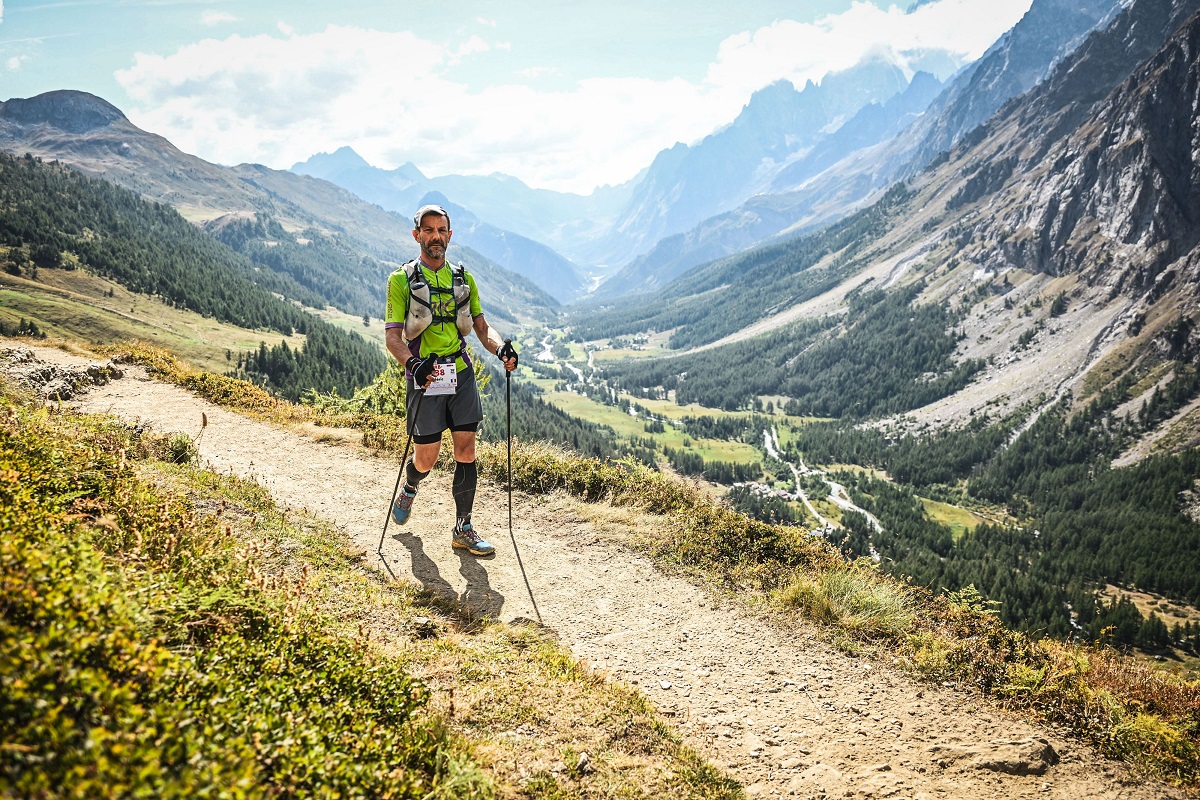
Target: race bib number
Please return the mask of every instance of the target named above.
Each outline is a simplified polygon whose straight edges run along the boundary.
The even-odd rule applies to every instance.
[[[436,364],[432,374],[433,380],[425,391],[425,395],[450,395],[455,393],[457,388],[457,369],[454,360],[444,364],[440,363]]]

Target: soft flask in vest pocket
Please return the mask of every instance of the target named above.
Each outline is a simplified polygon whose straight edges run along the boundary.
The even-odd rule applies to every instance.
[[[465,268],[462,264],[451,266],[452,284],[450,288],[432,287],[426,279],[418,261],[412,261],[405,265],[410,295],[404,327],[406,339],[413,340],[433,323],[453,322],[462,336],[468,335],[473,327],[473,319],[470,312],[470,288],[466,280]],[[452,294],[455,311],[453,315],[434,314],[432,296]]]

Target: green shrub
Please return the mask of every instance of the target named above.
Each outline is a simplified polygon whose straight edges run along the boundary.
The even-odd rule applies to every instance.
[[[255,583],[252,563],[212,519],[198,523],[184,498],[166,495],[140,478],[133,459],[149,450],[140,438],[111,421],[65,416],[9,405],[0,414],[0,609],[0,797],[377,797],[381,798],[490,797],[493,792],[440,720],[425,713],[428,691],[395,663],[354,641],[322,632],[318,620],[307,618]]]
[[[185,433],[177,432],[169,436],[166,443],[165,459],[171,463],[180,464],[192,463],[199,455],[198,447],[191,437]]]

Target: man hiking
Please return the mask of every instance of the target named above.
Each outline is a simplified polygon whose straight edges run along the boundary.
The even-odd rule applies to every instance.
[[[449,215],[440,205],[425,205],[415,213],[413,235],[420,247],[420,256],[389,275],[385,321],[387,350],[405,368],[407,384],[407,429],[413,443],[413,457],[405,466],[405,479],[390,510],[397,525],[407,523],[420,484],[438,460],[443,431],[450,428],[456,465],[452,483],[456,514],[451,546],[466,549],[476,555],[491,555],[495,548],[473,529],[471,517],[477,483],[476,436],[483,414],[480,396],[464,337],[473,330],[486,349],[500,358],[509,372],[517,367],[518,357],[511,343],[505,342],[485,320],[473,276],[460,265],[455,267],[446,261],[446,253],[452,234]]]

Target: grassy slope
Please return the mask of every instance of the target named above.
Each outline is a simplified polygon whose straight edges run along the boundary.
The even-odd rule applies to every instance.
[[[949,527],[956,539],[964,533],[972,530],[986,520],[970,510],[942,502],[926,498],[919,498],[929,519],[937,523]]]
[[[114,282],[77,270],[41,270],[37,281],[0,273],[0,319],[13,324],[23,317],[32,320],[49,336],[101,345],[137,339],[167,348],[191,365],[217,372],[226,371],[226,349],[235,354],[258,349],[260,342],[266,342],[269,347],[286,340],[291,348],[302,347],[305,336],[299,334],[287,337],[273,331],[253,331],[226,324],[190,311],[173,308],[152,297],[132,293]]]
[[[763,458],[758,450],[752,446],[744,443],[692,437],[675,428],[668,427],[664,433],[650,433],[645,430],[645,419],[636,418],[619,408],[605,405],[573,392],[553,391],[555,381],[546,379],[534,379],[534,383],[545,390],[544,400],[571,415],[612,428],[619,436],[628,439],[632,437],[651,438],[661,446],[682,448],[686,439],[693,444],[688,448],[708,461],[723,461],[739,463],[757,463]],[[634,401],[648,408],[653,404],[649,401]],[[622,399],[629,400],[629,396],[622,394]]]

